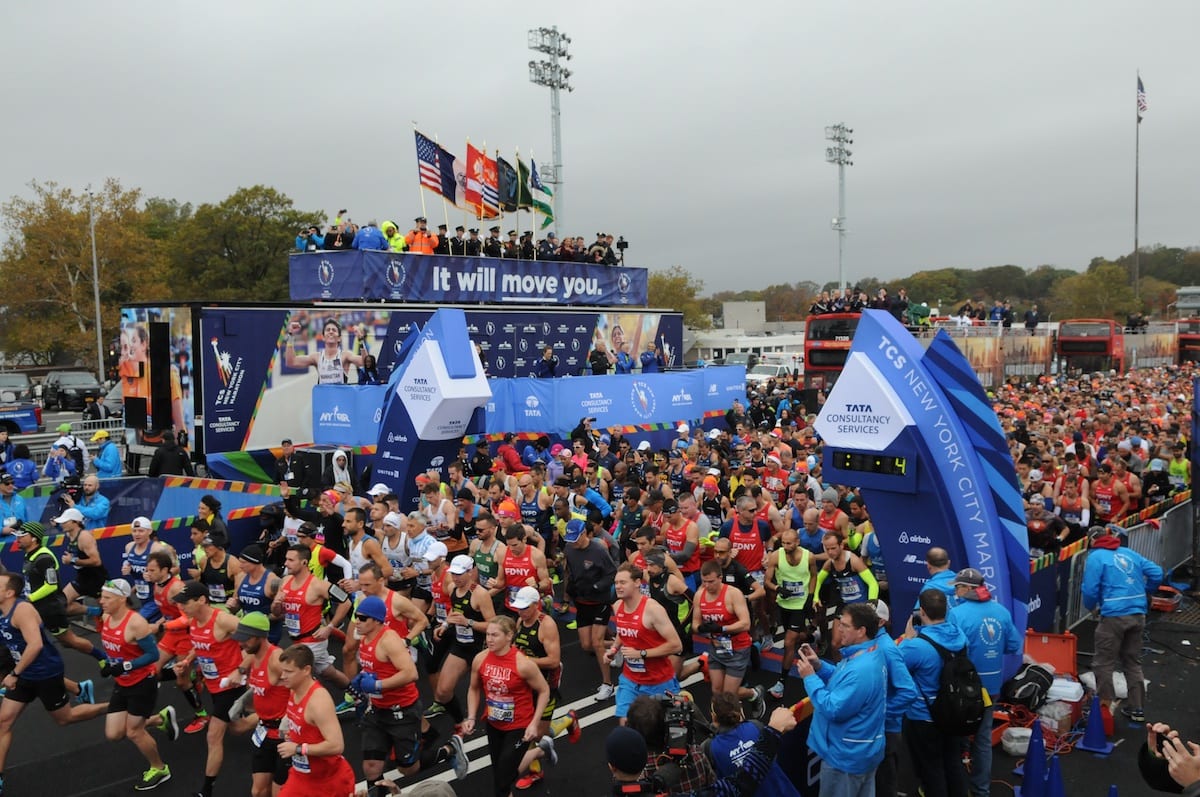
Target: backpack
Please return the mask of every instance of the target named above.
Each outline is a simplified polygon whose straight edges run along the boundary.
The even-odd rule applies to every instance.
[[[1046,701],[1047,693],[1053,683],[1053,674],[1043,666],[1035,664],[1028,664],[1021,667],[1015,675],[1003,685],[1000,698],[1005,703],[1024,706],[1035,711]]]
[[[925,636],[918,636],[933,647],[941,659],[943,664],[939,678],[939,690],[933,701],[921,691],[934,724],[942,733],[952,736],[969,736],[974,734],[981,722],[984,710],[983,686],[975,667],[968,657],[965,646],[958,651],[952,652]]]
[[[70,446],[67,451],[75,463],[77,476],[82,479],[86,470],[83,449],[77,437],[71,434],[69,438]]]

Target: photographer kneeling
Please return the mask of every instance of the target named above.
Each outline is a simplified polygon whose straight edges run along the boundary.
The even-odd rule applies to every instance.
[[[761,730],[751,749],[741,759],[738,767],[729,777],[716,777],[703,750],[692,740],[693,710],[689,701],[676,697],[659,700],[643,695],[630,705],[626,727],[611,731],[606,743],[609,766],[613,774],[613,793],[620,795],[694,794],[721,797],[747,797],[758,793],[773,764],[781,735],[793,729],[797,722],[788,708],[778,708],[772,713],[769,725]]]

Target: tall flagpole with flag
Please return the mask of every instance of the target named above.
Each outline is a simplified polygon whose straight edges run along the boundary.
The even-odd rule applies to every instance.
[[[1140,174],[1140,124],[1148,107],[1145,90],[1139,71],[1137,77],[1136,116],[1135,135],[1135,197],[1133,283],[1135,299],[1140,299],[1140,268],[1139,235]]]
[[[412,123],[418,146],[418,169],[419,173],[418,192],[420,198],[422,211],[421,214],[423,217],[427,215],[426,210],[424,193],[421,189],[424,184],[424,176],[421,170],[422,154],[420,144],[421,134],[419,133],[417,121],[412,120]]]
[[[447,227],[449,227],[448,208],[447,200],[444,192],[441,192],[444,216],[444,221]],[[437,134],[435,133],[434,139],[435,143],[440,147],[440,142]],[[444,242],[442,242],[439,237],[439,245]]]

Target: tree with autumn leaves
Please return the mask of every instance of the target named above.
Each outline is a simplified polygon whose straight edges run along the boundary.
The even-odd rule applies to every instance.
[[[0,348],[11,358],[44,365],[81,363],[95,370],[95,316],[89,210],[94,214],[101,303],[102,338],[106,343],[118,339],[120,306],[134,302],[238,300],[280,301],[288,299],[288,255],[298,228],[318,218],[318,214],[298,211],[289,197],[265,185],[242,188],[220,203],[193,206],[162,198],[144,199],[141,192],[111,180],[92,194],[51,183],[31,182],[28,195],[14,197],[0,207],[0,225],[5,233],[0,255],[0,282],[5,288],[5,311],[0,314]]]

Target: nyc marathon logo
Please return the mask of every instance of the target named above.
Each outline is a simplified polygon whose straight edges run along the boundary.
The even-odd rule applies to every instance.
[[[648,383],[642,380],[635,380],[632,385],[630,397],[631,405],[635,414],[644,419],[650,419],[656,412],[656,398],[653,390]]]

